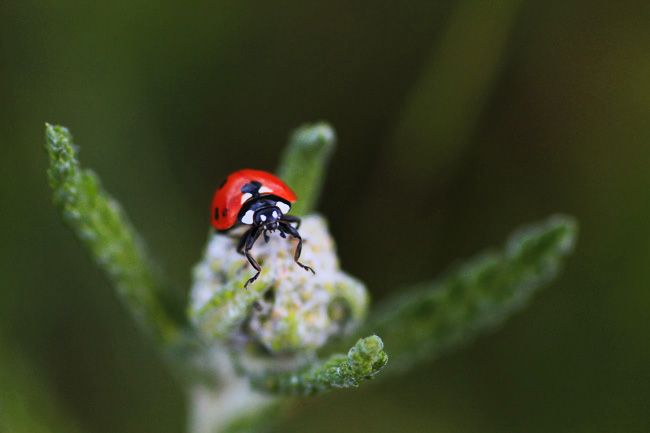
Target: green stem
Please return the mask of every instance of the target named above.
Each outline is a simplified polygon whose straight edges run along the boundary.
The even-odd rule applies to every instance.
[[[303,125],[294,131],[284,153],[277,171],[279,177],[288,184],[297,195],[299,199],[293,206],[292,213],[296,215],[304,215],[313,211],[319,197],[325,175],[324,173],[336,142],[335,132],[329,124],[322,122],[311,125]]]

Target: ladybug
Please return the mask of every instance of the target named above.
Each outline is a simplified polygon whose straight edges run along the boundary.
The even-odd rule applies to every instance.
[[[252,226],[241,236],[237,249],[239,253],[244,255],[257,272],[254,276],[247,281],[244,287],[255,282],[261,272],[261,267],[249,253],[259,236],[263,234],[265,242],[269,241],[268,231],[272,233],[277,229],[282,239],[289,235],[299,241],[294,254],[294,261],[303,269],[315,273],[312,268],[299,262],[302,246],[302,239],[297,229],[301,225],[298,217],[286,215],[291,210],[291,204],[297,200],[297,196],[284,182],[274,175],[264,171],[248,169],[242,169],[231,174],[222,181],[215,192],[212,203],[211,221],[214,228],[221,233],[228,230],[239,224]],[[295,228],[292,223],[296,224]]]

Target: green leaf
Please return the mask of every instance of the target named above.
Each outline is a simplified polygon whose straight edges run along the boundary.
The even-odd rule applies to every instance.
[[[76,155],[78,149],[73,143],[69,131],[64,127],[46,124],[46,149],[50,158],[50,167],[47,172],[54,196],[54,203],[61,213],[64,220],[91,254],[96,263],[104,271],[133,316],[146,332],[162,342],[169,342],[177,337],[182,319],[174,316],[170,308],[165,305],[165,294],[161,280],[148,258],[142,244],[118,202],[108,195],[103,189],[97,176],[91,170],[82,170]]]
[[[312,212],[319,197],[323,182],[327,165],[336,143],[336,133],[329,124],[321,122],[311,125],[303,125],[294,131],[281,159],[277,172],[279,177],[297,194],[298,200],[292,207],[292,213],[296,215],[304,215]]]
[[[304,396],[324,393],[336,388],[345,388],[358,387],[363,380],[370,379],[386,365],[388,358],[383,349],[383,341],[377,336],[371,336],[358,340],[354,347],[350,349],[346,355],[333,355],[325,362],[311,366],[301,372],[269,372],[252,379],[254,386],[265,391],[285,395]]]
[[[504,252],[487,252],[452,270],[440,281],[423,283],[402,295],[386,300],[361,331],[381,334],[391,354],[391,371],[404,370],[416,362],[436,357],[448,349],[496,326],[527,303],[535,291],[555,278],[562,267],[566,256],[572,252],[575,243],[577,228],[573,219],[565,216],[553,216],[548,221],[516,231],[508,241]]]

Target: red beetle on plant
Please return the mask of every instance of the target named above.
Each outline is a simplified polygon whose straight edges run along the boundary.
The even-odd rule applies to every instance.
[[[224,179],[215,192],[212,203],[211,224],[220,232],[229,230],[238,223],[251,226],[241,237],[237,249],[239,253],[244,255],[256,270],[256,274],[246,282],[245,287],[249,284],[254,283],[261,273],[261,267],[249,252],[260,235],[264,236],[265,242],[269,241],[268,231],[272,233],[277,229],[282,238],[286,238],[287,234],[299,240],[294,255],[294,260],[299,266],[308,271],[315,272],[312,268],[299,262],[302,246],[302,239],[297,229],[301,225],[298,217],[286,215],[291,210],[291,204],[297,200],[295,193],[281,180],[272,174],[264,171],[248,169],[242,169],[231,174]],[[291,224],[296,222],[296,228]]]

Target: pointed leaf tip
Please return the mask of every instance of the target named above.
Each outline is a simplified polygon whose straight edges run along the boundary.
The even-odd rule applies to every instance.
[[[319,122],[314,124],[303,125],[294,131],[281,159],[277,172],[280,178],[284,180],[294,191],[299,198],[291,210],[297,215],[303,215],[312,211],[318,199],[324,180],[326,168],[336,143],[336,135],[334,129],[328,124],[324,122]]]

